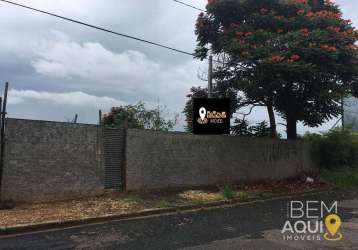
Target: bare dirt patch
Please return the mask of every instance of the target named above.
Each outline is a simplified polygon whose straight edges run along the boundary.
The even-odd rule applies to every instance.
[[[112,194],[100,197],[78,200],[32,204],[18,204],[14,209],[0,210],[0,228],[24,225],[51,222],[56,222],[114,215],[128,214],[153,209],[175,207],[186,205],[204,205],[213,202],[226,200],[223,194],[223,187],[212,187],[203,189],[181,190],[176,191],[172,190],[142,193],[132,193]],[[287,195],[309,191],[325,189],[329,186],[317,179],[312,183],[306,183],[305,178],[247,184],[235,184],[231,185],[234,199],[241,199],[243,201],[270,198],[280,195]]]

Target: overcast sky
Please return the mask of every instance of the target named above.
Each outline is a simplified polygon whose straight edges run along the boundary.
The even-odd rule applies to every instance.
[[[168,106],[169,114],[181,113],[191,86],[206,85],[197,75],[207,71],[206,63],[195,60],[189,56],[180,54],[95,30],[0,2],[0,82],[10,81],[8,112],[10,117],[62,121],[72,119],[77,112],[81,123],[98,123],[98,110],[108,111],[110,107],[144,101],[150,106],[159,104]],[[194,32],[195,21],[199,12],[170,0],[55,0],[14,0],[14,1],[124,33],[160,43],[190,52],[194,51],[196,39]],[[338,0],[346,17],[351,19],[358,26],[358,2],[351,0]],[[258,110],[248,118],[254,123],[267,119],[265,110]],[[185,1],[201,8],[205,8],[206,0]],[[177,130],[181,130],[185,118],[181,115]],[[316,130],[323,130],[333,125],[333,121]],[[301,133],[309,129],[301,126],[299,130]]]

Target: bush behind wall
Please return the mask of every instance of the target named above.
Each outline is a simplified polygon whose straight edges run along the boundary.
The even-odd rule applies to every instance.
[[[305,134],[304,139],[312,143],[312,158],[318,165],[322,169],[327,169],[331,170],[336,169],[347,167],[352,168],[358,167],[358,133],[354,133],[349,129],[335,129],[326,133],[320,134]]]

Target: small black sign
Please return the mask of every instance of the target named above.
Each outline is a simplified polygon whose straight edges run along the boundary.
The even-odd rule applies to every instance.
[[[193,103],[193,130],[194,134],[230,134],[230,99],[226,98],[219,99],[215,98],[209,98],[211,99],[203,98],[194,98]]]

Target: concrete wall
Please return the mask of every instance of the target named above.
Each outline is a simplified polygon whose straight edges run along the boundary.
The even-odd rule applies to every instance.
[[[7,119],[6,128],[6,140],[5,157],[2,193],[5,199],[10,198],[16,201],[42,201],[68,199],[72,198],[98,195],[103,193],[104,181],[104,171],[101,162],[100,145],[98,140],[100,133],[98,126],[93,125],[75,124],[15,119]]]
[[[257,139],[228,136],[195,136],[183,133],[169,133],[130,129],[127,131],[126,164],[126,190],[156,189],[172,187],[202,186],[219,184],[229,182],[247,182],[268,179],[280,179],[296,176],[303,171],[310,171],[314,169],[308,153],[308,147],[301,142],[283,141],[268,139]]]
[[[18,202],[31,202],[57,200],[99,195],[104,192],[105,173],[107,177],[107,185],[112,184],[113,174],[124,170],[127,191],[136,190],[215,185],[230,182],[247,182],[268,179],[279,179],[293,177],[304,171],[314,170],[309,153],[309,147],[301,142],[295,142],[266,139],[257,139],[228,136],[196,136],[184,133],[170,133],[142,130],[128,129],[126,135],[125,150],[124,159],[116,160],[111,158],[106,160],[111,163],[126,162],[123,166],[118,163],[118,172],[109,168],[105,172],[102,149],[102,131],[97,125],[74,124],[54,122],[13,119],[7,119],[5,156],[2,195],[6,199],[11,198]],[[107,147],[112,150],[118,149],[118,145],[113,140],[122,140],[120,136],[109,141]]]

